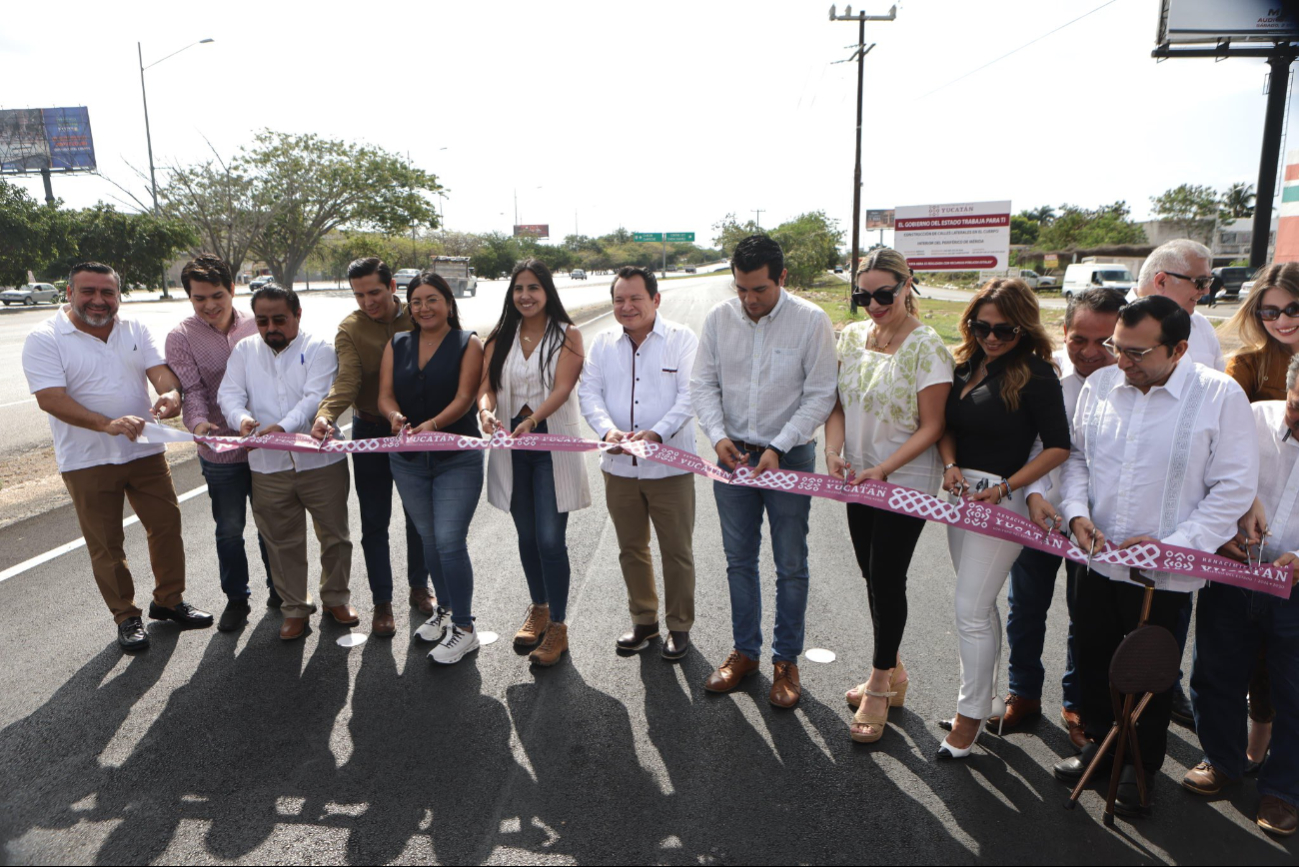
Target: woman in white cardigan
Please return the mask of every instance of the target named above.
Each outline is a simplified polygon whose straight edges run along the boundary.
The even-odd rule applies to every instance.
[[[516,437],[537,432],[580,437],[577,384],[583,363],[582,336],[564,309],[549,269],[540,260],[530,259],[515,265],[501,316],[485,344],[487,363],[479,399],[479,421],[488,437],[500,430]],[[532,600],[524,624],[514,638],[515,647],[534,647],[529,658],[535,664],[546,666],[556,664],[568,648],[565,618],[571,571],[566,542],[567,514],[592,504],[583,455],[573,452],[491,450],[488,462],[488,502],[511,513],[518,533],[520,557]]]

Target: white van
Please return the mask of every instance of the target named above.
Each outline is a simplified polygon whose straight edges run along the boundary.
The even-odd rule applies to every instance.
[[[1102,287],[1126,293],[1135,287],[1136,282],[1131,272],[1125,265],[1114,263],[1103,263],[1088,262],[1067,265],[1062,285],[1062,294],[1067,298],[1078,292],[1093,288]]]

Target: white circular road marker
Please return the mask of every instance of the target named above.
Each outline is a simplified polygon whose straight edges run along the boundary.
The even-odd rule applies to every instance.
[[[812,648],[805,652],[806,658],[810,661],[820,663],[832,663],[837,657],[833,651],[823,648]]]
[[[350,633],[340,636],[337,640],[338,645],[346,648],[355,647],[365,643],[368,639],[368,635],[363,633]]]

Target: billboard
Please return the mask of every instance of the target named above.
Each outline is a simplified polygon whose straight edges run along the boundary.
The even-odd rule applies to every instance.
[[[992,201],[899,207],[895,209],[894,247],[906,257],[909,265],[916,271],[970,271],[977,270],[1000,271],[1008,268],[1011,201]]]
[[[96,162],[87,107],[65,107],[61,108],[0,110],[0,174],[25,174],[49,170],[58,172],[95,171]]]
[[[537,239],[549,239],[549,229],[548,224],[524,224],[514,226],[514,237],[529,237]]]
[[[1216,43],[1227,38],[1236,42],[1284,42],[1299,39],[1299,20],[1292,5],[1283,0],[1162,0],[1156,45],[1199,43]]]
[[[895,211],[892,209],[868,209],[866,212],[866,224],[865,229],[870,230],[893,229],[895,220]]]

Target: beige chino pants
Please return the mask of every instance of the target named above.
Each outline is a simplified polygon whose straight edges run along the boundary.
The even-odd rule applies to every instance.
[[[646,625],[657,622],[659,603],[650,549],[651,523],[658,538],[663,566],[663,577],[667,628],[671,631],[690,631],[694,621],[695,572],[692,545],[695,516],[695,488],[693,475],[688,473],[647,480],[617,476],[604,472],[607,506],[614,525],[620,548],[620,564],[628,593],[630,613],[634,624]]]

